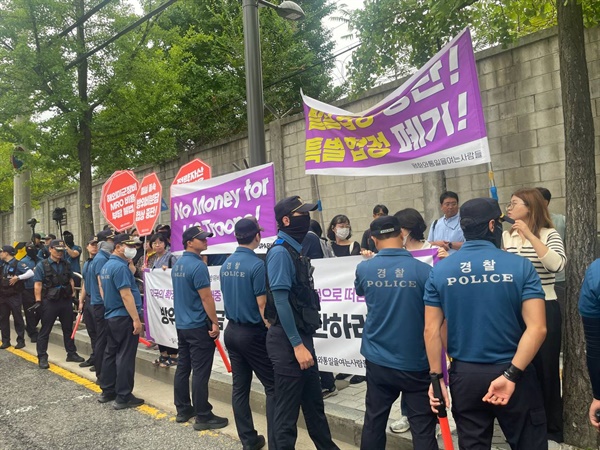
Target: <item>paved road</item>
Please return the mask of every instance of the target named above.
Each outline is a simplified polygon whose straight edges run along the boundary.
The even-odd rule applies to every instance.
[[[52,365],[51,371],[39,369],[24,352],[0,350],[0,450],[72,449],[93,448],[105,450],[128,449],[158,449],[162,448],[185,449],[240,449],[240,442],[217,432],[197,432],[189,425],[176,424],[173,416],[149,407],[142,407],[136,410],[115,411],[111,404],[101,404],[97,402],[97,387],[88,381]],[[18,355],[26,356],[29,361]]]

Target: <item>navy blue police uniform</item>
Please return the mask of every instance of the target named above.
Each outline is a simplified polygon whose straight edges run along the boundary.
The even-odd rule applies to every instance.
[[[265,315],[271,324],[267,336],[267,350],[273,365],[275,376],[275,429],[276,449],[281,450],[294,449],[297,437],[297,422],[301,406],[302,408],[309,435],[317,448],[321,450],[338,449],[332,438],[325,413],[316,355],[314,350],[313,335],[320,326],[319,299],[312,281],[312,267],[309,259],[301,256],[302,247],[299,242],[309,230],[309,216],[293,216],[293,212],[306,213],[315,209],[317,205],[304,203],[297,195],[278,202],[275,208],[276,217],[280,227],[278,238],[267,254],[267,301]],[[295,357],[294,348],[302,344],[311,354],[315,364],[303,370]],[[281,230],[283,217],[290,217],[290,225],[284,228],[297,235],[299,241]],[[299,227],[294,224],[298,220]]]
[[[37,343],[38,331],[37,327],[39,323],[40,319],[39,315],[29,309],[35,304],[34,285],[34,280],[32,276],[25,281],[24,289],[22,295],[22,304],[25,316],[25,328],[26,332],[30,338],[32,343]],[[29,269],[34,270],[38,261],[37,256],[37,252],[35,252],[35,260],[29,255],[25,256],[21,261],[22,263],[26,264]],[[31,246],[30,248],[34,249],[35,247]]]
[[[488,390],[490,383],[505,372],[510,366],[525,328],[522,312],[522,303],[532,299],[545,299],[540,279],[529,260],[503,251],[487,240],[468,240],[459,251],[438,263],[433,269],[427,283],[424,299],[427,306],[441,308],[447,323],[448,355],[453,359],[449,375],[452,398],[452,413],[457,426],[460,448],[479,449],[490,449],[495,417],[498,421],[512,449],[528,450],[547,449],[546,422],[541,391],[533,366],[529,365],[524,372],[507,404],[500,406],[481,401]]]
[[[83,308],[83,318],[90,340],[92,350],[88,359],[89,365],[96,367],[95,366],[97,360],[95,350],[97,343],[96,320],[94,316],[93,306],[91,303],[91,294],[88,287],[92,287],[95,282],[97,290],[97,278],[94,278],[91,272],[91,263],[93,262],[93,258],[89,258],[84,263],[81,275],[82,275],[85,292],[85,298]]]
[[[423,293],[431,267],[415,258],[406,250],[399,248],[381,248],[376,257],[362,262],[357,266],[355,284],[357,295],[364,296],[367,307],[367,314],[362,337],[361,353],[366,359],[366,378],[367,386],[365,419],[362,433],[361,448],[365,450],[385,449],[387,421],[393,404],[402,392],[415,450],[438,450],[435,436],[436,418],[429,405],[428,390],[431,381],[424,340],[424,310]],[[394,216],[386,216],[376,219],[371,225],[371,236],[400,231],[400,224]]]
[[[134,327],[132,318],[126,308],[122,297],[121,290],[130,289],[138,315],[141,315],[142,305],[140,292],[127,260],[113,253],[101,270],[100,279],[104,297],[106,335],[107,339],[102,369],[100,376],[100,386],[102,390],[102,397],[107,400],[115,399],[115,409],[123,409],[133,404],[142,404],[143,400],[136,398],[133,394],[136,356],[138,344],[138,335],[133,334]],[[117,242],[119,235],[115,236],[115,243],[134,244],[132,240],[127,239]]]
[[[249,400],[253,371],[265,388],[268,434],[270,447],[275,449],[274,418],[274,377],[272,364],[267,354],[266,345],[267,330],[257,304],[257,297],[266,296],[266,281],[265,264],[252,249],[240,246],[223,264],[220,271],[220,280],[225,312],[228,324],[224,334],[224,340],[229,353],[233,376],[232,405],[239,437],[245,448],[252,448],[260,439],[253,423]],[[260,230],[258,225],[250,219],[242,219],[236,223],[235,235],[239,238],[255,237]]]
[[[70,249],[79,253],[78,257],[71,257],[65,249],[65,260],[70,263],[72,273],[76,273],[82,276],[81,265],[80,261],[82,250],[81,246],[75,245],[71,245]],[[76,287],[79,288],[81,284],[81,278],[77,275],[73,275],[74,282]]]
[[[22,306],[22,294],[24,290],[25,284],[24,280],[20,280],[11,286],[10,279],[15,276],[21,276],[30,270],[26,264],[14,258],[14,250],[11,246],[6,246],[1,250],[8,253],[13,257],[8,261],[4,261],[1,274],[2,274],[0,290],[0,326],[3,348],[10,346],[10,315],[12,312],[15,330],[17,337],[17,347],[21,348],[25,346],[25,324],[21,310]]]
[[[47,368],[47,350],[49,338],[54,322],[58,318],[61,324],[64,346],[67,353],[67,361],[80,362],[85,360],[79,356],[74,342],[71,338],[73,327],[73,304],[74,292],[72,286],[72,275],[69,264],[61,258],[57,261],[50,257],[39,262],[36,266],[34,272],[34,283],[41,283],[41,298],[35,298],[36,302],[41,302],[41,327],[37,342],[37,354],[40,368]],[[50,246],[59,250],[64,248],[62,241],[52,240]]]

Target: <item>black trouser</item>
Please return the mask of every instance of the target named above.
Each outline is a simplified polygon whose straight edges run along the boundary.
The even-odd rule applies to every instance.
[[[281,325],[274,325],[269,328],[266,343],[268,354],[273,364],[275,376],[275,429],[276,449],[281,450],[294,449],[297,438],[297,423],[301,406],[309,435],[318,450],[339,449],[332,439],[324,408],[316,355],[315,354],[312,336],[299,333],[304,345],[314,358],[315,365],[302,371],[295,357],[294,351]]]
[[[55,321],[58,318],[61,324],[63,336],[64,347],[68,355],[76,354],[77,350],[71,335],[73,330],[73,312],[72,301],[70,298],[56,301],[42,300],[41,327],[38,337],[37,344],[37,350],[38,358],[43,357],[47,357],[47,350],[49,337]]]
[[[274,418],[275,406],[275,395],[273,366],[267,354],[266,345],[267,328],[262,324],[254,325],[238,324],[230,320],[224,334],[224,340],[229,353],[233,374],[232,405],[239,438],[244,446],[251,446],[256,443],[258,434],[255,430],[249,401],[253,371],[257,376],[264,388],[266,396],[266,411],[269,448],[275,448]]]
[[[533,366],[527,367],[522,377],[516,384],[516,388],[506,406],[496,406],[482,401],[492,381],[501,375],[510,364],[476,364],[460,362],[455,360],[452,364],[449,375],[449,379],[452,396],[452,412],[457,428],[460,450],[489,450],[492,442],[494,423],[494,418],[496,418],[512,450],[547,450],[546,423],[541,392]]]
[[[96,371],[96,376],[100,378],[102,370],[106,346],[107,344],[107,328],[106,321],[104,317],[105,312],[105,308],[103,304],[95,304],[90,306],[92,306],[93,314],[95,321],[96,339],[96,343],[94,347],[94,355],[98,355],[95,358],[94,364]]]
[[[134,386],[134,380],[136,356],[138,344],[138,335],[133,335],[133,322],[130,316],[119,316],[106,319],[106,332],[107,340],[100,380],[100,386],[104,395],[117,394],[116,402],[121,403],[126,403],[131,399]]]
[[[418,372],[412,371],[403,371],[378,365],[367,360],[366,376],[367,388],[365,405],[366,409],[361,441],[361,450],[384,450],[386,446],[386,429],[389,416],[393,404],[402,392],[402,402],[405,406],[412,436],[413,448],[417,450],[439,450],[435,434],[437,420],[429,404],[428,391],[431,381],[428,370]]]
[[[86,329],[90,338],[91,346],[92,351],[88,359],[89,363],[95,364],[95,354],[95,347],[97,339],[96,326],[96,321],[94,315],[93,308],[90,302],[90,296],[86,296],[86,297],[83,309],[83,319],[86,325]]]
[[[22,306],[21,293],[0,298],[0,331],[3,343],[10,343],[10,315],[12,312],[14,325],[17,336],[17,343],[24,343],[25,325],[21,310]]]
[[[25,328],[27,333],[30,338],[37,338],[38,334],[37,326],[40,321],[40,316],[36,312],[28,311],[35,303],[34,288],[28,289],[26,288],[22,294],[22,305],[25,317]]]
[[[335,385],[335,380],[334,376],[332,372],[326,372],[320,371],[319,373],[320,377],[321,387],[323,389],[331,390]]]
[[[214,359],[215,347],[214,340],[209,336],[207,326],[193,329],[178,329],[178,363],[174,380],[174,402],[178,413],[184,413],[193,408],[198,420],[208,420],[212,414],[212,406],[208,400],[208,384]],[[190,386],[189,379],[193,369],[192,384],[192,394],[190,400]]]
[[[175,355],[178,353],[178,349],[158,344],[159,352],[163,353],[167,353],[169,355]]]
[[[541,388],[546,415],[548,438],[558,442],[563,442],[563,405],[561,395],[560,368],[561,330],[561,315],[559,302],[550,300],[545,302],[547,334],[545,339],[533,360],[533,365],[535,369]]]

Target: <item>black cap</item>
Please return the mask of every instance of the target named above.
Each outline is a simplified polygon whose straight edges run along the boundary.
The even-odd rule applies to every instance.
[[[155,229],[158,233],[159,230],[171,230],[171,229],[170,225],[166,224],[162,225],[163,224],[159,224]]]
[[[460,209],[460,223],[463,230],[468,229],[483,223],[487,223],[491,220],[509,221],[507,217],[504,217],[501,209],[497,201],[492,198],[476,198],[468,201],[463,204]]]
[[[44,237],[44,240],[55,240],[57,239],[56,235],[52,234],[49,234]]]
[[[287,216],[294,212],[308,212],[313,211],[317,209],[317,204],[310,203],[306,203],[298,196],[293,196],[284,199],[278,202],[275,206],[275,212],[276,218],[279,222],[284,216]]]
[[[90,244],[96,244],[98,243],[98,239],[97,236],[92,236],[92,238],[88,240],[87,244],[89,245]]]
[[[371,236],[378,236],[398,231],[402,228],[398,220],[395,216],[382,216],[372,221],[370,225]]]
[[[49,248],[53,248],[56,250],[60,251],[64,251],[66,247],[64,241],[62,240],[55,239],[51,241],[49,245]]]
[[[115,237],[114,233],[111,229],[107,229],[101,231],[97,233],[96,238],[98,242],[105,241],[109,239],[114,239]]]
[[[33,237],[35,240],[36,238],[41,240],[42,239],[41,234],[37,233],[35,233],[34,232]]]
[[[62,235],[65,236],[73,236],[73,233],[69,232],[71,231],[66,230],[64,231],[63,231]]]
[[[265,229],[261,228],[256,218],[254,217],[245,217],[236,222],[234,231],[236,238],[241,239],[256,235],[259,232]]]
[[[2,252],[4,252],[8,253],[12,256],[16,255],[15,254],[15,248],[9,245],[4,245],[2,248]]]
[[[117,234],[114,238],[113,243],[114,241],[115,246],[118,244],[122,244],[126,245],[133,246],[135,245],[135,241],[129,234],[125,233],[120,233],[122,234]]]
[[[199,226],[196,226],[189,228],[184,231],[182,237],[182,242],[185,248],[186,243],[194,238],[203,239],[214,236],[214,234],[210,232],[205,231]]]

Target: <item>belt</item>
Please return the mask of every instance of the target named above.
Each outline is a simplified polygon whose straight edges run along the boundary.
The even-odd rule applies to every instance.
[[[235,324],[235,325],[243,327],[256,328],[266,328],[264,324],[265,323],[248,323],[240,322],[233,320],[229,319],[229,323]]]

